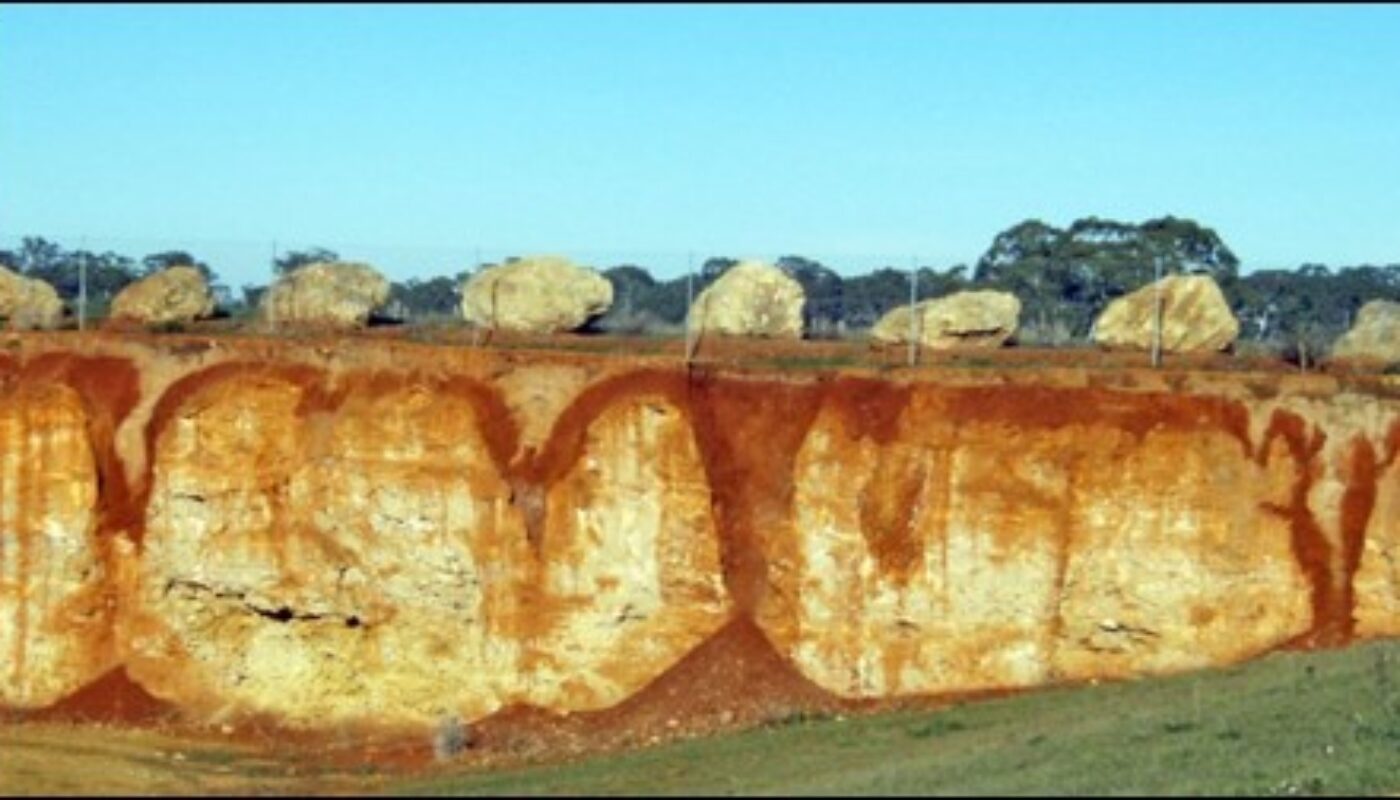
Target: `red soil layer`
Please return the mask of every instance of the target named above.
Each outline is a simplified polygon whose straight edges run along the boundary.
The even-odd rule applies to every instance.
[[[89,442],[97,464],[99,487],[99,530],[104,534],[121,529],[144,516],[144,504],[133,501],[124,470],[114,448],[114,431],[140,400],[139,375],[131,360],[121,358],[73,355],[64,353],[44,353],[17,367],[11,359],[4,370],[21,382],[65,384],[80,396],[87,419]]]
[[[1294,462],[1296,479],[1292,487],[1289,506],[1266,504],[1264,509],[1289,521],[1294,556],[1309,580],[1313,613],[1312,629],[1291,642],[1289,646],[1303,648],[1338,646],[1349,640],[1347,632],[1351,627],[1343,620],[1350,617],[1350,608],[1343,608],[1332,566],[1332,548],[1308,504],[1308,495],[1322,468],[1317,458],[1326,442],[1326,434],[1314,428],[1309,435],[1306,422],[1298,415],[1276,410],[1254,456],[1260,465],[1266,464],[1271,443],[1281,438]]]
[[[862,705],[837,699],[805,678],[775,650],[755,624],[749,618],[739,615],[648,685],[618,705],[605,710],[564,715],[529,706],[513,706],[472,724],[474,748],[482,759],[491,761],[498,753],[511,753],[517,756],[575,754],[637,746],[685,735],[695,735],[772,720],[797,712],[830,712]]]
[[[790,513],[793,493],[792,479],[794,459],[820,406],[821,396],[809,385],[719,378],[701,370],[689,376],[692,421],[713,495],[712,503],[721,542],[723,576],[727,589],[740,612],[752,614],[765,588],[767,570],[761,544],[761,532],[778,528]]]
[[[335,410],[351,390],[378,394],[416,383],[467,398],[476,410],[491,457],[515,490],[538,546],[543,490],[568,472],[580,455],[589,424],[626,396],[659,395],[689,416],[710,485],[722,549],[724,580],[737,606],[736,619],[641,691],[614,708],[564,717],[528,707],[505,710],[472,726],[478,755],[487,759],[539,748],[584,752],[753,722],[793,711],[828,711],[908,705],[904,703],[855,703],[840,699],[809,682],[768,642],[751,617],[765,586],[766,567],[760,535],[791,512],[793,460],[821,406],[830,404],[853,435],[886,445],[894,440],[913,389],[879,380],[821,375],[806,383],[718,374],[704,367],[686,371],[645,369],[602,380],[586,389],[560,414],[540,452],[520,449],[520,430],[498,389],[474,379],[415,372],[364,371],[346,374],[331,386],[324,372],[310,366],[243,361],[212,366],[179,379],[157,401],[145,432],[147,472],[137,492],[129,490],[112,446],[111,433],[138,400],[136,369],[125,359],[45,356],[19,368],[14,359],[0,354],[0,373],[69,384],[83,396],[102,481],[103,531],[126,529],[140,542],[156,441],[170,420],[203,389],[235,376],[268,375],[304,388],[301,414]],[[1242,403],[1217,397],[1038,386],[947,386],[934,388],[951,421],[1001,424],[1011,429],[1051,429],[1075,425],[1111,425],[1140,438],[1152,429],[1223,431],[1239,441],[1243,452],[1263,466],[1273,440],[1283,442],[1298,474],[1288,505],[1267,508],[1290,521],[1294,554],[1310,581],[1315,623],[1294,646],[1337,646],[1352,638],[1352,579],[1375,498],[1377,477],[1400,455],[1400,421],[1392,427],[1381,456],[1367,440],[1353,441],[1341,522],[1344,546],[1337,575],[1334,554],[1306,502],[1326,436],[1289,412],[1276,411],[1261,442],[1250,443],[1248,410]],[[24,716],[143,724],[172,713],[171,707],[148,695],[119,668],[47,710]],[[872,497],[861,517],[883,567],[898,574],[917,559],[919,544],[909,528],[905,481],[875,481],[897,487],[890,497]],[[408,767],[432,757],[426,741],[376,751],[384,758]],[[289,734],[260,722],[251,728],[280,739]],[[324,741],[313,735],[297,734],[297,741]]]
[[[144,513],[144,505],[135,506],[114,442],[115,430],[139,401],[139,375],[129,359],[101,356],[82,356],[59,352],[42,354],[23,362],[7,355],[0,359],[0,380],[9,385],[49,384],[66,386],[77,394],[83,407],[87,441],[95,463],[98,494],[95,532],[99,556],[108,575],[115,569],[110,536]],[[116,601],[114,588],[109,584],[100,588],[100,600],[107,623],[104,641],[94,643],[91,652],[98,658],[106,660],[114,645],[114,632],[111,622]],[[21,604],[14,623],[21,633],[16,637],[12,663],[18,667],[26,662],[24,631],[31,625],[27,604]],[[20,573],[28,573],[30,546],[22,534],[16,556]],[[16,499],[19,516],[24,517],[34,501],[22,481]]]
[[[138,684],[131,680],[124,667],[117,667],[73,694],[48,707],[31,713],[27,718],[38,721],[87,722],[109,722],[118,721],[128,724],[144,725],[177,718],[180,714],[178,708],[153,696]]]

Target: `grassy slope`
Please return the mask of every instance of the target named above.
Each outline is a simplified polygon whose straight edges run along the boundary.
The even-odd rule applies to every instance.
[[[673,744],[639,752],[559,766],[479,774],[444,775],[395,785],[394,790],[413,793],[586,794],[705,793],[882,794],[995,794],[1400,793],[1400,642],[1390,641],[1313,654],[1276,654],[1247,665],[1157,680],[1052,690],[933,712],[904,713],[840,720],[791,721],[756,731]]]
[[[351,771],[313,765],[309,757],[292,753],[259,754],[214,741],[179,740],[149,732],[38,725],[0,727],[0,794],[75,793],[315,793],[378,792],[429,794],[687,794],[701,793],[894,794],[1218,794],[1394,794],[1400,791],[1400,640],[1328,652],[1275,654],[1246,665],[1162,679],[1042,691],[933,712],[909,712],[840,720],[791,720],[750,731],[564,764],[484,772],[453,764],[413,777],[393,776],[371,766]]]

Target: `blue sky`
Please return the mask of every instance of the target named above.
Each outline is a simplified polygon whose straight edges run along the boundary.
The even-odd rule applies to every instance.
[[[601,267],[631,259],[674,275],[686,256],[809,254],[848,272],[908,254],[935,266],[974,262],[999,231],[1028,217],[1062,226],[1089,214],[1133,222],[1170,213],[1214,226],[1248,267],[1400,262],[1400,6],[292,6],[54,6],[0,6],[0,238],[33,233],[139,255],[163,245],[183,245],[208,259],[232,283],[266,279],[266,242],[322,244],[381,265],[391,276],[430,275],[479,252],[562,252]]]

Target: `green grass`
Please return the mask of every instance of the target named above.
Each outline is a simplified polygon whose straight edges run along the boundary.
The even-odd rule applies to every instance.
[[[800,717],[760,729],[561,765],[439,775],[391,785],[395,793],[434,794],[1098,794],[1392,794],[1400,790],[1400,642],[1391,641],[1314,654],[1275,654],[1248,665],[1160,679],[1043,691],[936,711],[818,720]]]

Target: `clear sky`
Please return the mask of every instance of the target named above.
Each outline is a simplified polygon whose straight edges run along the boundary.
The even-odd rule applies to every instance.
[[[974,262],[1000,230],[1029,217],[1062,226],[1089,214],[1133,222],[1170,213],[1214,227],[1249,267],[1400,262],[1400,7],[1394,6],[322,6],[53,6],[0,6],[0,236],[45,235],[73,248],[78,235],[138,257],[145,242],[182,245],[207,258],[232,283],[266,279],[266,242],[325,244],[350,257],[388,259],[391,276],[433,272],[412,253],[450,254],[460,270],[473,252],[562,252],[604,268],[632,253],[659,275],[676,274],[686,255],[817,256],[846,272],[875,266],[857,258],[913,255],[934,266]],[[218,248],[246,254],[253,264],[218,263]]]

